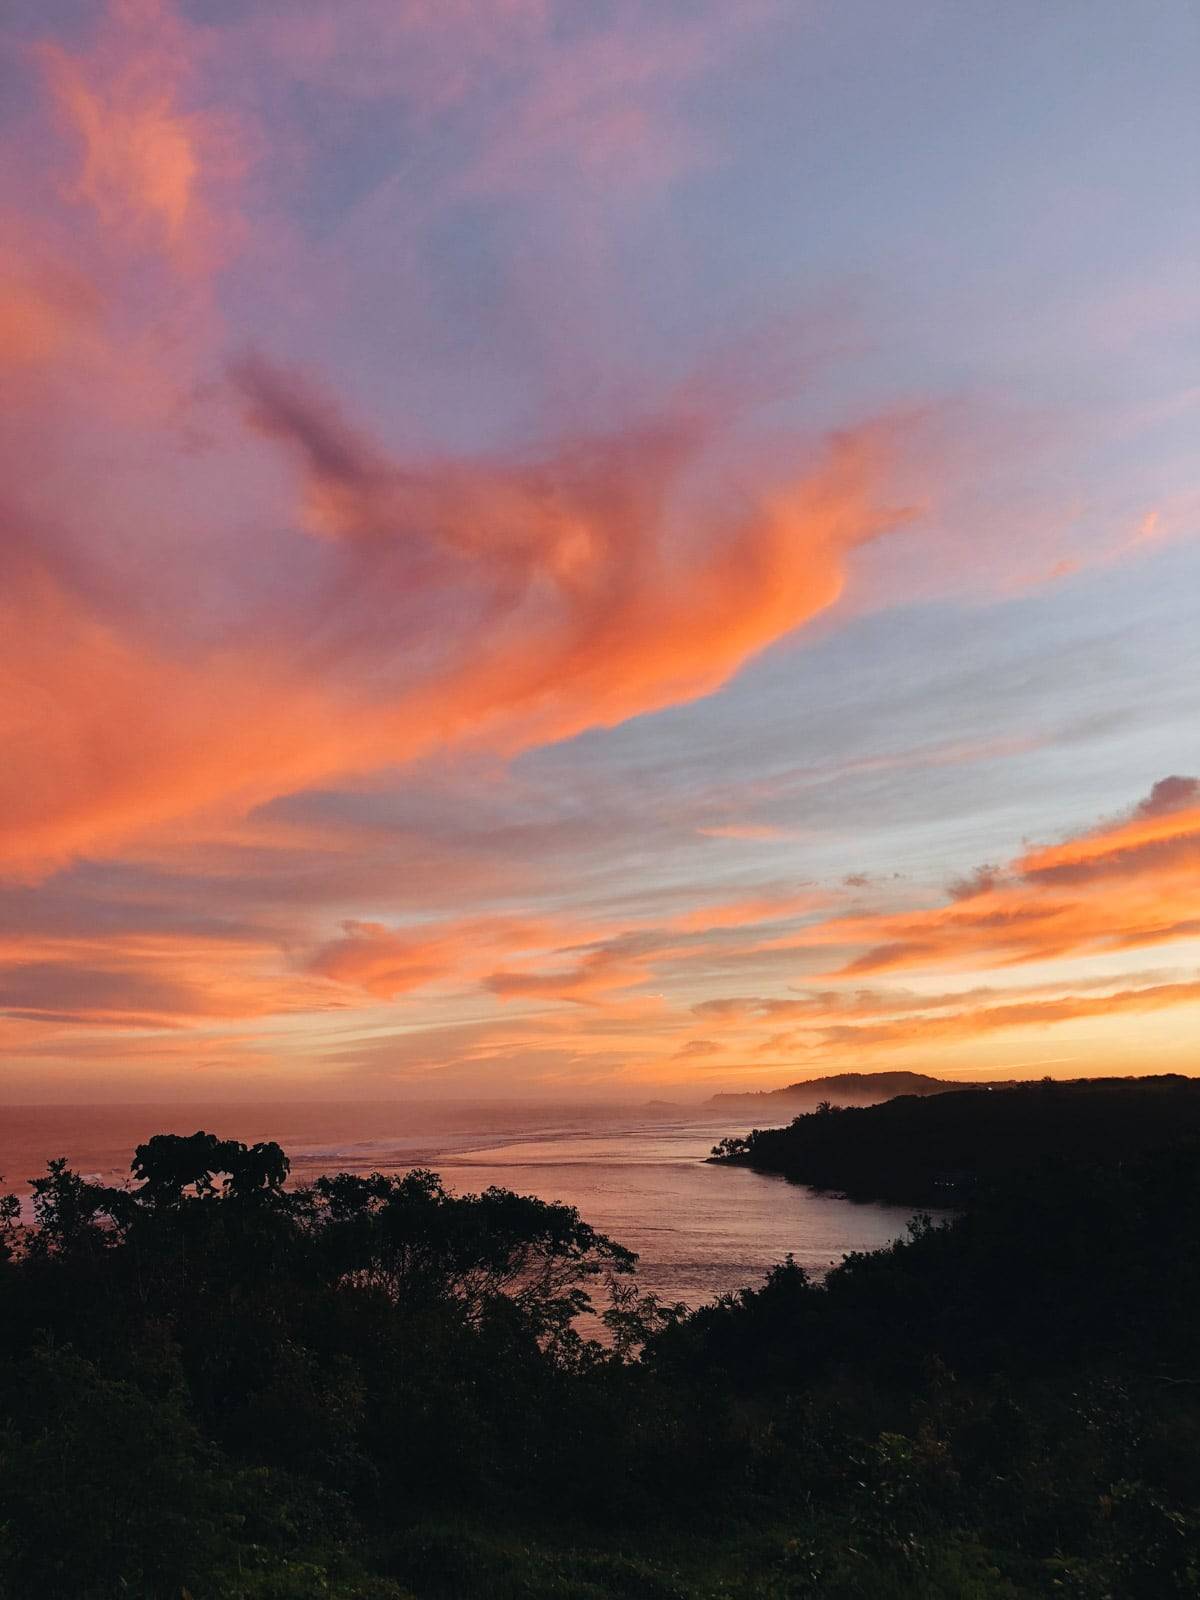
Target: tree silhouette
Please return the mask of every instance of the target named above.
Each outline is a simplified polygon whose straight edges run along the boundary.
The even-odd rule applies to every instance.
[[[199,1131],[189,1136],[159,1134],[137,1147],[131,1169],[144,1185],[144,1199],[153,1206],[178,1206],[189,1189],[199,1198],[211,1197],[218,1191],[213,1179],[224,1173],[224,1188],[232,1195],[243,1196],[255,1193],[277,1194],[283,1189],[291,1164],[280,1146],[274,1142],[261,1142],[249,1147],[237,1140],[221,1139],[211,1133]]]

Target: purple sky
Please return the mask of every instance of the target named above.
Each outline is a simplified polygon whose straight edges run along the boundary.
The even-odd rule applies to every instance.
[[[1199,11],[1189,0],[1155,3],[555,3],[551,0],[341,0],[340,4],[10,0],[0,56],[0,715],[0,1096],[8,1100],[413,1095],[676,1096],[777,1085],[814,1072],[908,1066],[955,1076],[1196,1069],[1200,999],[1200,568]]]

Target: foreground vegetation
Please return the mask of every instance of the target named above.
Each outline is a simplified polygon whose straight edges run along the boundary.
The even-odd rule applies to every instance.
[[[766,1283],[687,1317],[636,1296],[629,1255],[564,1208],[498,1191],[455,1199],[430,1175],[333,1177],[289,1193],[283,1151],[199,1135],[141,1146],[130,1192],[87,1183],[58,1163],[34,1186],[39,1228],[23,1233],[7,1209],[0,1260],[0,1598],[195,1600],[464,1600],[635,1600],[1009,1600],[1045,1595],[1141,1600],[1196,1594],[1200,1581],[1200,1154],[1193,1145],[1030,1175],[1001,1193],[981,1185],[963,1216],[945,1228],[920,1223],[893,1249],[851,1257],[818,1287],[787,1262]],[[608,1344],[583,1341],[573,1323],[589,1295],[606,1308]]]

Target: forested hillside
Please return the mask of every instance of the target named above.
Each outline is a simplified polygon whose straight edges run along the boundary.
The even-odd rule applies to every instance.
[[[11,1206],[0,1215],[0,1591],[1,1600],[473,1600],[1018,1600],[1026,1595],[1139,1600],[1195,1595],[1200,1579],[1200,1163],[1194,1146],[1047,1171],[972,1198],[963,1216],[943,1229],[920,1223],[894,1248],[849,1259],[818,1286],[786,1262],[765,1283],[689,1316],[637,1297],[631,1256],[567,1209],[497,1190],[456,1199],[431,1174],[334,1176],[289,1192],[283,1151],[200,1135],[156,1138],[138,1150],[131,1190],[90,1184],[57,1162],[34,1186],[38,1228],[21,1231]],[[590,1298],[607,1316],[607,1343],[582,1340],[573,1323]]]
[[[926,1098],[901,1097],[868,1107],[842,1107],[827,1102],[783,1127],[757,1130],[747,1136],[725,1139],[714,1149],[712,1158],[780,1174],[794,1181],[859,1197],[937,1206],[955,1203],[981,1183],[1003,1182],[1033,1168],[1074,1160],[1115,1162],[1191,1137],[1200,1137],[1200,1080],[1165,1074],[1157,1077],[1043,1081],[989,1088],[970,1088]]]

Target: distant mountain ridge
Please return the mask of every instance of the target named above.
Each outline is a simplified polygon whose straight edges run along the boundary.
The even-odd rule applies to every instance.
[[[802,1081],[771,1091],[732,1092],[716,1094],[705,1102],[705,1106],[722,1112],[759,1109],[774,1110],[790,1103],[829,1101],[861,1105],[872,1104],[905,1095],[925,1096],[966,1089],[992,1088],[1001,1086],[1001,1080],[989,1082],[951,1080],[911,1071],[884,1071],[873,1073],[846,1072]]]

